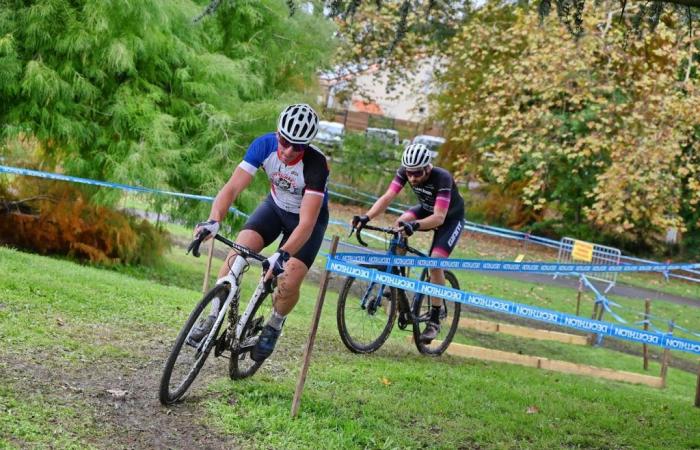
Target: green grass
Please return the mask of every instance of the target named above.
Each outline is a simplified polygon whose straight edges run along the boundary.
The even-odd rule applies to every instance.
[[[444,356],[436,359],[421,356],[404,340],[408,334],[395,329],[386,345],[372,356],[351,355],[338,339],[335,323],[335,291],[328,294],[298,419],[290,420],[289,411],[318,286],[306,283],[298,307],[289,318],[275,354],[253,379],[232,383],[224,374],[209,385],[198,387],[207,413],[197,420],[215,427],[216,432],[231,435],[245,447],[268,448],[564,448],[700,448],[700,414],[692,405],[696,376],[671,368],[668,388],[663,390],[509,365]],[[0,277],[0,361],[19,361],[31,350],[47,355],[47,366],[64,370],[78,370],[86,364],[106,365],[110,362],[152,358],[152,343],[158,339],[171,341],[199,294],[203,259],[173,257],[168,280],[178,275],[197,283],[190,289],[159,284],[162,275],[146,272],[138,277],[0,248],[0,273],[13,275]],[[103,432],[103,425],[81,413],[86,406],[79,401],[57,401],[57,394],[2,379],[0,386],[0,412],[13,411],[12,415],[0,414],[0,447],[87,447]],[[640,372],[641,359],[607,350],[464,332],[459,340],[529,354]],[[573,291],[462,273],[459,277],[465,288],[478,285],[481,292],[570,312],[575,298]],[[256,278],[248,277],[246,290]]]
[[[101,433],[101,430],[84,415],[79,404],[67,405],[65,401],[57,401],[55,397],[50,398],[40,393],[30,392],[18,386],[8,385],[5,379],[0,387],[0,448],[26,448],[30,442],[32,447],[57,448],[81,448],[92,447],[89,443],[93,436]]]

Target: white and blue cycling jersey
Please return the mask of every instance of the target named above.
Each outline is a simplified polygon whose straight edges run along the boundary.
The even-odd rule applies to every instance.
[[[304,194],[319,195],[324,198],[323,206],[327,208],[327,183],[329,172],[326,157],[319,149],[312,145],[308,145],[295,160],[288,164],[283,163],[278,156],[278,140],[274,132],[262,136],[254,140],[249,147],[239,167],[254,176],[258,168],[262,167],[268,176],[271,184],[271,195],[276,205],[283,210],[296,214],[300,212],[301,201]]]

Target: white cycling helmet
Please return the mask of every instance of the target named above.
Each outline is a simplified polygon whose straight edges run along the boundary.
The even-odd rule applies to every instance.
[[[433,155],[432,151],[428,147],[423,144],[410,144],[405,149],[402,156],[402,165],[408,169],[420,169],[426,167],[431,163]]]
[[[278,125],[278,132],[289,142],[293,144],[307,144],[317,135],[319,120],[317,114],[308,104],[296,104],[286,107],[279,116]]]

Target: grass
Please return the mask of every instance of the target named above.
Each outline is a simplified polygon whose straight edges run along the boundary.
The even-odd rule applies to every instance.
[[[274,356],[253,379],[233,383],[224,375],[207,385],[194,387],[203,391],[205,414],[199,421],[214,426],[218,433],[232,435],[244,447],[267,448],[561,448],[659,448],[700,448],[700,415],[692,405],[695,375],[671,368],[668,389],[662,390],[508,365],[445,356],[437,359],[422,357],[405,340],[406,333],[395,330],[386,345],[373,355],[362,356],[349,353],[340,343],[335,326],[335,292],[328,293],[298,420],[289,419],[289,411],[318,286],[306,283],[298,307],[290,317]],[[159,338],[170,343],[199,293],[201,276],[193,290],[159,284],[160,275],[119,273],[0,248],[0,273],[13,275],[0,278],[0,361],[3,375],[10,361],[21,360],[34,351],[47,356],[47,367],[73,371],[92,364],[153,358],[152,343]],[[86,407],[80,399],[59,401],[59,394],[3,379],[0,390],[0,408],[13,414],[0,414],[0,447],[87,447],[104,431],[104,425],[84,412]],[[641,360],[602,348],[577,347],[508,337],[463,332],[458,339],[524,353],[638,372]],[[572,291],[554,288],[463,274],[464,286],[474,285],[505,298],[520,294],[523,302],[571,309]],[[170,280],[180,272],[185,280],[202,270],[203,259],[173,257]]]

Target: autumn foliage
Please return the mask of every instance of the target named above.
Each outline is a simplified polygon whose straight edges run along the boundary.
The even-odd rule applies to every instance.
[[[10,188],[0,186],[0,243],[14,246],[43,254],[63,255],[80,260],[103,264],[154,264],[169,246],[167,236],[146,221],[121,212],[90,204],[79,190],[64,183],[37,182],[33,180],[23,180]]]
[[[491,185],[504,191],[518,185],[523,208],[533,214],[533,221],[549,220],[562,233],[586,229],[595,237],[603,236],[652,249],[663,241],[667,229],[672,228],[691,233],[699,231],[697,208],[700,197],[700,85],[698,79],[698,41],[690,38],[686,27],[665,16],[653,33],[643,29],[640,37],[625,24],[632,12],[621,20],[618,11],[584,11],[584,34],[576,40],[554,16],[541,23],[535,10],[484,8],[450,44],[450,63],[443,80],[447,89],[438,100],[443,120],[451,126],[451,159],[456,169],[470,168]]]

